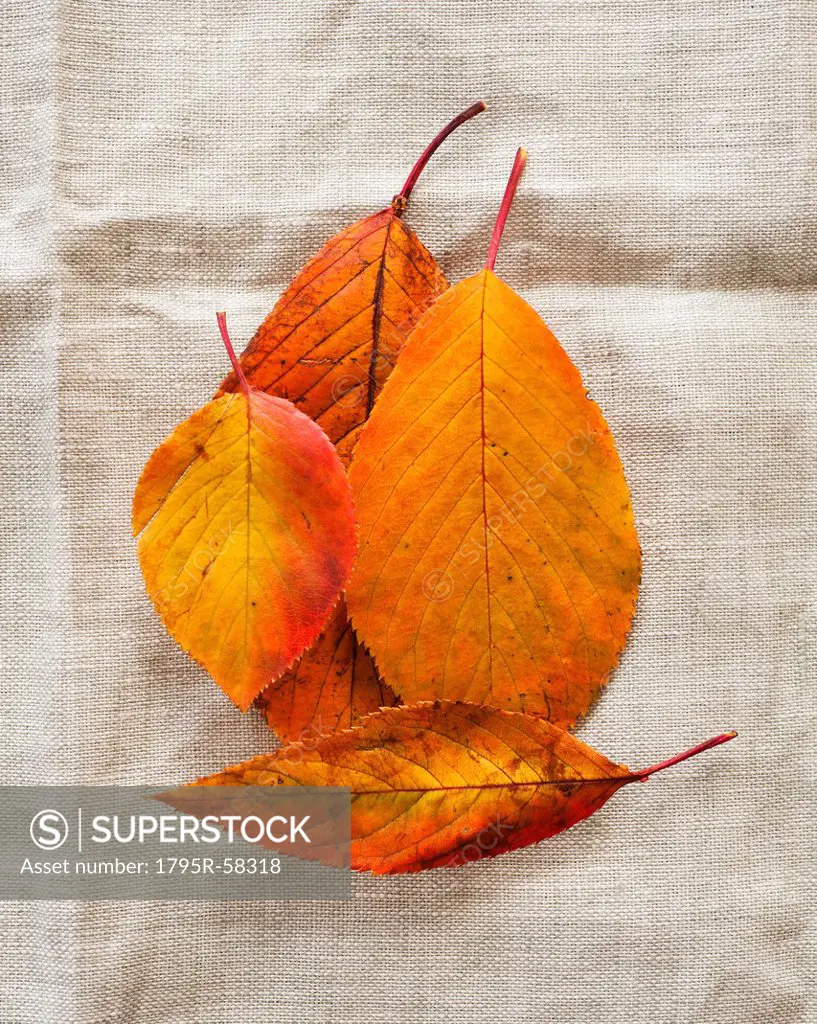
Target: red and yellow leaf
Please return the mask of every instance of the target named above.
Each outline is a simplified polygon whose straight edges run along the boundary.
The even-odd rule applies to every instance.
[[[424,151],[392,205],[346,228],[328,242],[291,282],[240,358],[243,371],[253,387],[290,400],[322,426],[347,466],[357,437],[410,332],[421,315],[448,286],[442,270],[404,218],[408,199],[427,161],[450,133],[486,108],[478,102],[450,122]],[[261,703],[267,721],[284,739],[316,731],[334,721],[344,726],[382,705],[394,703],[394,696],[379,679],[371,657],[340,613],[330,622],[316,649],[308,651],[299,664],[263,696]],[[236,389],[235,372],[224,380],[220,394]],[[317,717],[310,721],[303,712],[310,707]],[[332,654],[337,647],[347,653]]]
[[[581,376],[545,323],[492,269],[504,219],[523,163],[519,158],[503,205],[486,268],[447,291],[420,321],[359,440],[350,474],[360,526],[360,553],[346,596],[354,627],[374,655],[379,671],[406,703],[440,697],[485,703],[511,710],[535,711],[566,728],[588,709],[616,662],[632,622],[640,574],[640,552],[627,485],[611,433],[598,406],[587,397]]]
[[[354,511],[343,466],[324,432],[290,403],[247,386],[211,401],[178,426],[150,457],[137,486],[133,504],[133,532],[138,538],[138,556],[150,595],[169,632],[194,659],[201,663],[238,706],[244,709],[315,640],[346,582],[356,550]]]
[[[723,734],[671,760],[636,773],[611,761],[587,745],[543,719],[473,704],[438,702],[388,709],[368,716],[358,728],[318,739],[313,745],[294,744],[271,754],[263,755],[199,781],[198,786],[323,786],[350,787],[352,794],[351,829],[351,864],[354,869],[381,874],[413,872],[436,867],[451,867],[508,852],[557,834],[596,812],[621,786],[648,778],[652,773],[734,737],[734,733]]]

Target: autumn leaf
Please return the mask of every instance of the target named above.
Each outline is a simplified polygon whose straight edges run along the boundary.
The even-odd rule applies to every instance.
[[[438,264],[403,218],[413,188],[433,153],[455,129],[485,109],[485,104],[479,101],[452,120],[422,153],[403,187],[389,206],[342,230],[328,242],[292,281],[239,359],[246,378],[252,386],[290,400],[322,426],[346,463],[350,459],[358,430],[365,420],[413,325],[448,284]],[[234,372],[223,381],[221,392],[234,391],[238,383]]]
[[[390,206],[354,224],[334,236],[294,279],[241,356],[242,369],[252,386],[290,400],[322,426],[347,465],[359,432],[416,321],[448,284],[441,268],[403,218],[409,198],[430,157],[453,131],[486,108],[479,101],[452,120],[426,148]],[[396,702],[393,692],[379,679],[371,657],[349,628],[344,604],[329,622],[317,645],[258,702],[269,724],[284,740],[325,730],[334,721],[338,727],[348,726],[359,716]],[[235,372],[223,382],[219,395],[236,389]]]
[[[288,402],[256,390],[243,381],[240,389],[210,402],[177,427],[149,458],[135,491],[132,515],[140,562],[149,593],[170,634],[196,660],[202,664],[235,703],[245,711],[261,690],[279,675],[316,639],[348,576],[356,549],[354,514],[348,482],[334,447],[320,428]],[[223,313],[218,318],[230,357],[238,366],[228,338]]]
[[[319,735],[349,728],[361,718],[379,708],[398,704],[398,699],[391,689],[379,678],[370,655],[357,641],[347,615],[345,603],[341,598],[321,636],[306,655],[291,669],[259,696],[256,703],[271,729],[286,742],[294,741],[309,742]]]
[[[351,788],[351,867],[379,874],[413,872],[436,867],[451,867],[514,850],[557,834],[593,814],[623,785],[646,779],[658,771],[736,736],[727,732],[663,763],[636,772],[613,762],[579,740],[541,718],[467,703],[432,702],[384,710],[367,717],[359,727],[319,739],[313,745],[298,744],[255,758],[199,781],[198,786],[334,786]]]
[[[632,620],[640,575],[640,554],[628,489],[611,433],[598,406],[588,398],[579,372],[536,312],[492,271],[503,227],[526,158],[520,150],[506,191],[484,269],[447,291],[422,318],[360,437],[350,475],[360,524],[360,555],[346,594],[354,627],[374,655],[379,670],[406,704],[441,696],[542,713],[564,728],[587,710],[617,661]]]

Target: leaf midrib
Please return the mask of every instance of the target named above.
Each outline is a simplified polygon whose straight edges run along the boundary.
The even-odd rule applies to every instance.
[[[369,369],[365,418],[368,419],[374,405],[376,388],[376,380],[375,376],[376,364],[379,357],[379,347],[383,309],[383,297],[385,282],[385,271],[387,250],[392,226],[394,220],[393,216],[389,221],[386,229],[374,291],[372,307],[372,346],[369,364]]]
[[[430,788],[417,787],[359,790],[349,787],[353,796],[377,795],[396,795],[416,793],[432,793],[481,790],[514,789],[545,786],[563,787],[604,783],[619,783],[624,784],[640,780],[640,776],[632,773],[624,776],[611,776],[602,778],[563,780],[542,780],[526,782],[511,782],[480,784],[469,784],[453,786],[442,786]],[[309,786],[315,784],[305,783],[298,783],[299,786]],[[249,786],[256,785],[253,783],[243,783]],[[339,784],[338,788],[346,788]]]

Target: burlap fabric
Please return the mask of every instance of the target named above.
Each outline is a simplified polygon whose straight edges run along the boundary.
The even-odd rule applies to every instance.
[[[630,483],[646,564],[636,625],[621,667],[580,735],[616,759],[643,766],[725,728],[740,729],[741,739],[642,787],[628,788],[593,819],[545,845],[460,871],[356,883],[350,904],[4,904],[0,1006],[2,1024],[496,1024],[806,1024],[817,1019],[807,930],[813,923],[816,531],[815,306],[817,207],[814,70],[817,10],[810,0],[569,0],[390,3],[385,0],[171,0],[165,3],[8,0],[2,8],[2,402],[0,406],[3,782],[161,782],[182,781],[264,749],[270,740],[255,716],[242,717],[168,638],[145,597],[129,531],[130,494],[145,458],[165,434],[210,395],[226,364],[212,314],[226,305],[236,341],[243,345],[298,267],[337,229],[387,203],[424,144],[453,113],[481,97],[491,109],[448,142],[421,179],[409,217],[453,280],[477,270],[516,145],[526,143],[531,157],[496,269],[544,315],[580,368],[615,432]]]

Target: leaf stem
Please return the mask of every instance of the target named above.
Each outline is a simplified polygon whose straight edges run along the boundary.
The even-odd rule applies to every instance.
[[[500,207],[492,234],[485,265],[487,269],[493,271],[498,251],[505,225],[516,191],[520,179],[524,170],[527,159],[527,151],[521,147],[517,151],[514,162]]]
[[[230,338],[227,326],[225,311],[219,311],[216,315],[219,328],[226,350],[241,388],[245,393],[249,395],[250,388],[240,363],[237,357]]]
[[[729,741],[733,739],[738,735],[736,731],[730,731],[721,734],[669,759],[633,773],[638,778],[642,781],[646,781],[651,775],[682,762],[702,752]]]
[[[478,101],[452,119],[437,135],[426,148],[413,167],[401,191],[394,197],[393,206],[398,217],[404,212],[411,193],[425,167],[432,156],[446,138],[460,126],[486,109],[486,104],[482,101]]]

